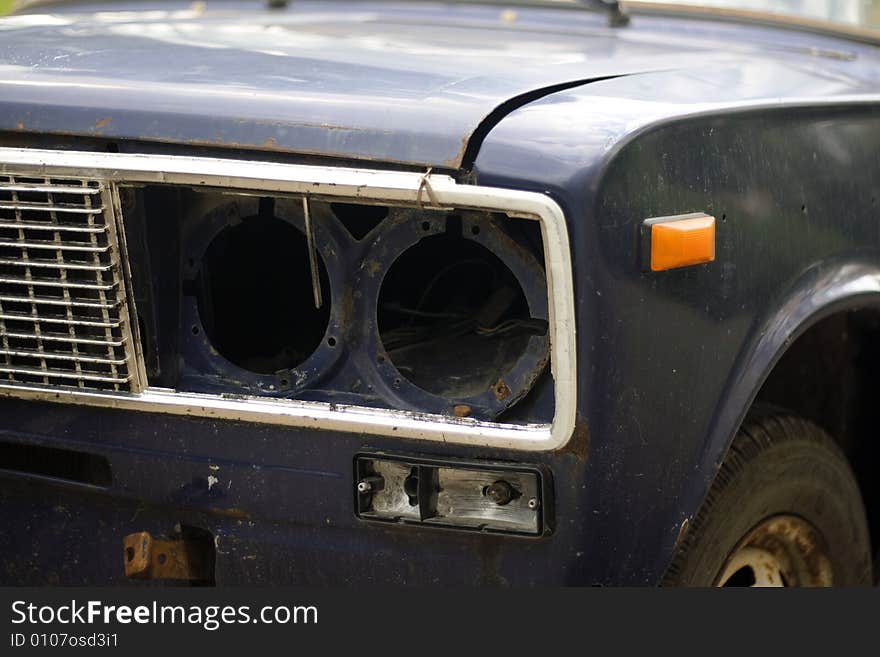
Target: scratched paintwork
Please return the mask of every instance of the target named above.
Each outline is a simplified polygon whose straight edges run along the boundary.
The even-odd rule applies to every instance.
[[[670,72],[599,82],[542,99],[511,114],[487,138],[475,163],[478,183],[543,190],[565,202],[575,253],[582,275],[575,275],[581,401],[591,439],[582,495],[591,516],[585,551],[616,573],[643,573],[646,584],[665,568],[683,526],[699,506],[742,417],[776,359],[800,331],[829,309],[880,304],[880,236],[876,228],[880,183],[880,89],[853,101],[828,102],[824,85],[798,87],[798,93],[817,92],[811,102],[756,102],[748,96],[760,74],[750,70],[720,71],[698,83]],[[644,218],[702,210],[719,217],[715,262],[663,273],[641,272],[638,233]],[[687,103],[688,96],[704,96],[711,87],[718,105]],[[518,161],[542,161],[541,170],[524,173]],[[566,139],[580,144],[579,149],[560,149],[563,127]],[[836,77],[829,85],[852,83]]]
[[[215,1],[198,11],[183,3],[126,3],[124,13],[101,5],[93,16],[85,5],[53,8],[54,15],[22,15],[0,20],[0,130],[146,140],[311,154],[456,169],[461,165],[473,133],[504,102],[551,86],[639,72],[688,68],[698,62],[703,68],[776,67],[771,79],[829,78],[824,70],[811,73],[804,65],[804,49],[819,46],[832,53],[842,50],[838,43],[777,33],[771,40],[729,38],[711,31],[685,41],[662,21],[644,18],[625,31],[608,29],[603,17],[593,12],[519,10],[512,24],[499,7],[463,7],[454,12],[441,5],[338,3],[330,13],[323,4],[302,2],[280,11],[266,10],[261,3]],[[822,68],[842,68],[847,62],[825,56]]]

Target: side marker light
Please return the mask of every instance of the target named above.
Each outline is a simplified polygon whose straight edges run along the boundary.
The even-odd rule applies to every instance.
[[[715,217],[703,213],[688,214],[653,218],[645,220],[642,225],[642,244],[644,269],[652,271],[663,271],[676,268],[710,262],[715,259]]]

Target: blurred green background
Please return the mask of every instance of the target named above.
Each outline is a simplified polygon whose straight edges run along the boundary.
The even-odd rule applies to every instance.
[[[3,15],[7,13],[11,10],[14,0],[0,0],[0,15]]]

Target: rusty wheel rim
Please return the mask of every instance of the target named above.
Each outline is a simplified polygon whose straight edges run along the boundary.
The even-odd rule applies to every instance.
[[[744,586],[759,587],[832,586],[832,569],[826,543],[820,532],[805,520],[792,515],[780,515],[765,520],[748,533],[729,556],[714,583],[720,587],[737,587]]]

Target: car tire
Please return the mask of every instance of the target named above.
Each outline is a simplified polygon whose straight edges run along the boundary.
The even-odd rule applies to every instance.
[[[871,584],[871,547],[865,512],[859,488],[845,455],[827,433],[812,423],[786,411],[772,409],[752,413],[740,428],[700,510],[686,527],[676,553],[663,581],[664,585],[697,586],[847,586]]]

